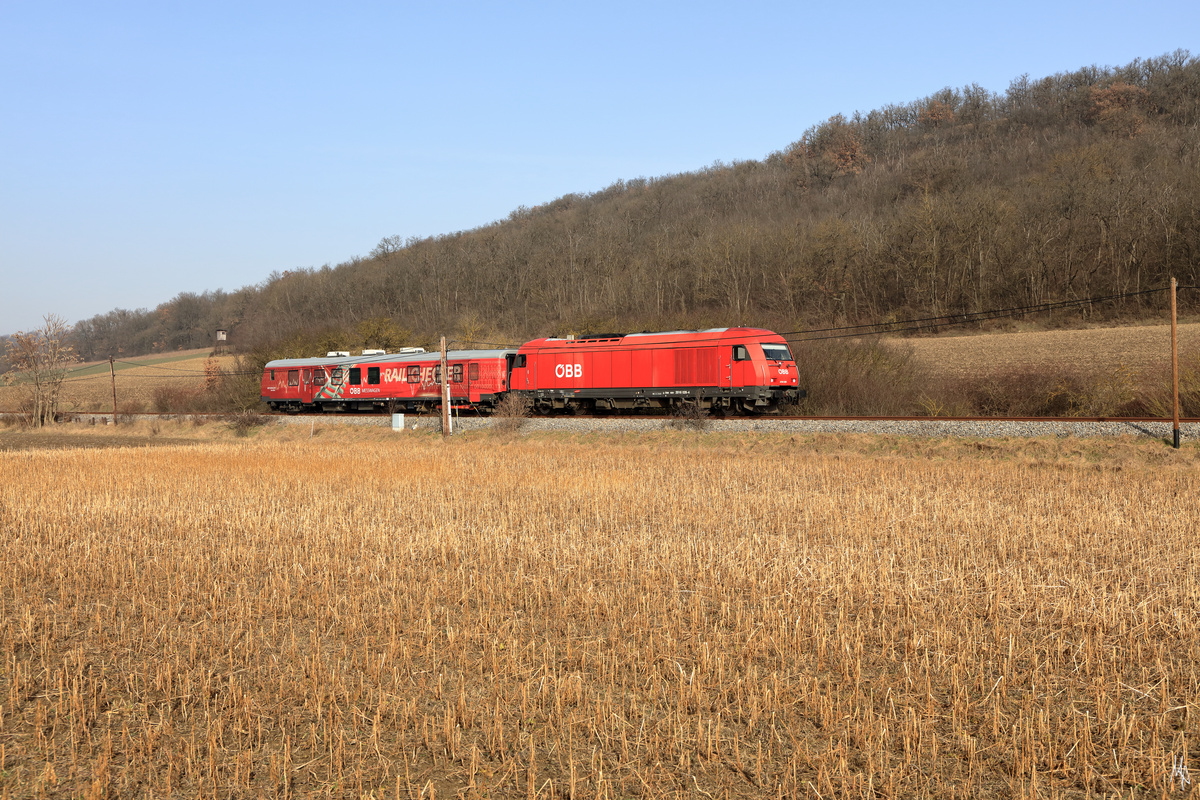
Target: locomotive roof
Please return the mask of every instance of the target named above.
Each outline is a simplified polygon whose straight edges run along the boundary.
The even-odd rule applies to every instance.
[[[699,340],[711,340],[725,338],[725,335],[778,336],[775,332],[760,328],[738,327],[726,327],[701,330],[683,330],[652,332],[648,331],[623,334],[588,334],[569,339],[553,337],[534,340],[526,344],[561,346],[572,346],[582,344],[591,344],[602,345],[653,337],[679,337],[681,342]]]
[[[268,362],[264,367],[273,369],[299,367],[332,366],[349,367],[363,365],[386,363],[440,361],[440,352],[426,352],[409,354],[385,354],[362,356],[349,356],[278,359]],[[516,349],[495,349],[493,350],[456,350],[447,352],[447,361],[482,360],[516,354]]]

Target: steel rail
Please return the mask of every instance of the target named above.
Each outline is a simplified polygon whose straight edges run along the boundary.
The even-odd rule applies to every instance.
[[[708,415],[702,418],[717,421],[811,421],[834,422],[916,422],[1016,423],[1025,422],[1056,423],[1172,423],[1172,417],[1139,416],[1059,417],[1013,416],[936,416],[922,415],[900,416],[879,415],[807,416],[767,414],[753,415],[730,415],[721,416]],[[633,414],[610,412],[599,414],[575,413],[532,415],[528,419],[591,420],[678,420],[683,418],[669,413]],[[307,412],[263,411],[253,413],[266,417],[297,418],[335,420],[341,418],[370,418],[381,419],[389,416],[389,412],[347,412],[343,411]],[[199,418],[220,420],[237,416],[237,412],[173,412],[139,411],[117,414],[122,417]],[[74,411],[58,413],[64,420],[73,417],[112,417],[112,411]],[[499,419],[498,415],[470,412],[461,415],[466,418]],[[437,419],[438,413],[420,414],[413,412],[404,412],[406,417]],[[1200,417],[1180,417],[1180,424],[1200,424]],[[0,411],[0,416],[21,416],[20,411]]]

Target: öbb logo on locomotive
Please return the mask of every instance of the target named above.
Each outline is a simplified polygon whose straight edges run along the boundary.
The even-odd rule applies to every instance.
[[[582,364],[574,363],[576,364],[558,364],[555,368],[555,375],[559,378],[575,378],[582,377]]]
[[[454,350],[447,353],[446,381],[453,407],[488,412],[510,395],[524,399],[535,412],[576,411],[667,410],[688,406],[716,413],[752,414],[773,413],[799,401],[806,393],[799,386],[795,358],[781,335],[762,328],[731,327],[705,330],[583,335],[579,337],[549,337],[528,341],[514,349]],[[442,403],[441,355],[412,349],[399,353],[364,352],[356,356],[334,351],[323,358],[282,359],[269,362],[263,371],[261,398],[274,409],[290,411],[435,411]]]

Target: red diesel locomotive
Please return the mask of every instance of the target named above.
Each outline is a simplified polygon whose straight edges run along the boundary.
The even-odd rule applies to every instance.
[[[694,403],[701,408],[750,414],[776,411],[781,405],[797,402],[804,395],[798,387],[798,372],[786,340],[769,330],[753,328],[727,328],[710,330],[606,335],[602,334],[563,339],[551,338],[532,340],[518,349],[509,384],[512,391],[526,393],[537,410],[588,408],[599,410],[671,408]]]
[[[772,412],[805,396],[799,388],[797,367],[785,339],[769,330],[753,328],[726,328],[701,331],[588,335],[575,338],[546,338],[529,341],[516,350],[450,351],[447,358],[451,403],[488,410],[510,393],[527,398],[536,411],[574,410],[665,409],[693,405],[703,409],[748,414]],[[431,353],[410,353],[279,360],[267,363],[262,380],[262,400],[275,410],[431,410],[441,405],[440,355]]]

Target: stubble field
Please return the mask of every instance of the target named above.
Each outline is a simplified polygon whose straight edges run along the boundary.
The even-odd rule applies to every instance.
[[[1179,764],[1198,765],[1198,458],[1195,446],[1175,454],[1156,443],[944,443],[901,440],[674,435],[603,439],[467,437],[445,442],[415,434],[284,440],[256,434],[252,439],[138,449],[29,450],[0,452],[0,660],[0,797],[442,797],[1010,797],[1161,796],[1179,793]]]
[[[113,374],[107,361],[71,365],[63,387],[60,409],[65,412],[84,411],[112,411],[113,381],[115,376],[118,409],[131,412],[155,410],[155,391],[165,389],[180,392],[200,392],[206,387],[206,369],[235,370],[236,357],[228,355],[211,357],[211,349],[141,356],[118,360]],[[27,389],[18,382],[10,386],[0,385],[0,411],[18,411],[27,393]]]

